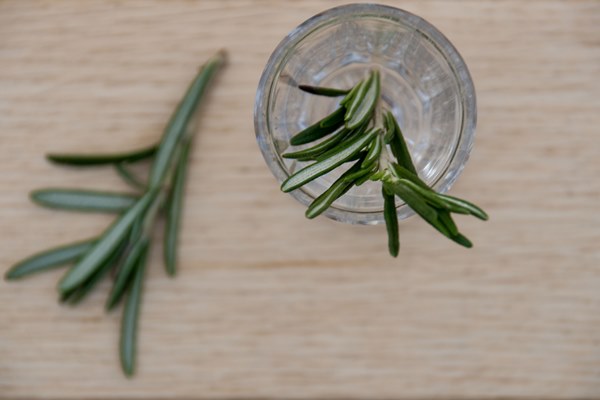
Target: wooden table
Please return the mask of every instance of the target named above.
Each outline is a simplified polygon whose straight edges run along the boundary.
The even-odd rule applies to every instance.
[[[387,1],[424,17],[449,36],[467,61],[477,87],[479,119],[474,152],[453,193],[479,203],[492,215],[488,224],[464,217],[458,221],[475,243],[473,250],[461,249],[415,218],[401,224],[402,252],[396,261],[387,255],[385,228],[348,226],[325,219],[305,220],[302,206],[280,192],[255,143],[252,112],[256,85],[269,55],[281,38],[306,18],[340,1],[10,1],[0,2],[0,269],[39,249],[96,234],[111,221],[111,216],[74,214],[39,209],[27,201],[27,191],[48,185],[106,189],[126,188],[109,169],[78,171],[50,166],[42,156],[49,151],[111,151],[142,146],[157,139],[171,111],[199,65],[221,46],[230,52],[229,64],[204,103],[204,113],[192,157],[182,235],[180,272],[176,279],[165,278],[160,261],[160,246],[155,246],[143,304],[137,377],[128,381],[119,371],[117,347],[120,313],[103,313],[108,281],[78,308],[57,305],[55,287],[61,270],[14,283],[0,282],[0,397],[28,399],[93,399],[390,398],[600,398],[600,1],[585,1]]]

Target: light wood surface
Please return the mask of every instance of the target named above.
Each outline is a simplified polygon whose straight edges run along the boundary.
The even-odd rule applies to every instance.
[[[55,286],[60,270],[16,283],[0,282],[0,398],[28,399],[183,398],[374,398],[600,398],[600,1],[386,1],[424,17],[446,34],[464,56],[477,86],[479,119],[475,147],[468,165],[452,192],[482,205],[492,217],[488,223],[461,217],[460,224],[476,244],[472,250],[461,249],[415,218],[401,225],[402,254],[395,260],[387,257],[385,228],[348,226],[325,219],[305,220],[302,206],[280,192],[255,143],[252,113],[255,89],[268,56],[283,36],[311,15],[342,2],[334,1],[0,1],[0,270],[35,251],[99,233],[112,217],[49,211],[35,207],[26,198],[31,189],[47,186],[126,189],[110,169],[78,171],[50,166],[42,156],[49,151],[109,151],[143,146],[157,139],[169,115],[198,66],[220,47],[229,50],[229,64],[208,96],[193,153],[185,203],[179,276],[170,280],[163,274],[158,245],[145,283],[137,377],[127,381],[119,371],[117,347],[120,313],[103,313],[108,281],[79,308],[57,305]]]

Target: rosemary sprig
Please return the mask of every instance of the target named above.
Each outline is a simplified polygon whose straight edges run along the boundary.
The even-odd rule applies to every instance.
[[[437,193],[420,179],[400,127],[392,112],[379,105],[381,83],[379,71],[371,71],[367,77],[348,90],[304,85],[300,85],[299,89],[312,94],[331,97],[344,96],[334,112],[290,138],[292,147],[322,140],[308,148],[283,154],[284,158],[315,162],[290,175],[281,185],[281,191],[290,192],[347,163],[357,161],[310,205],[305,213],[308,218],[313,218],[321,214],[337,200],[355,186],[359,186],[368,180],[381,182],[384,205],[384,219],[387,227],[389,252],[393,257],[397,256],[400,248],[396,196],[400,199],[428,223],[445,236],[464,247],[471,247],[472,243],[460,233],[450,213],[472,215],[485,221],[489,218],[481,208],[462,199]]]
[[[175,274],[177,233],[181,214],[186,167],[188,162],[192,130],[189,126],[207,86],[223,63],[225,54],[221,52],[210,59],[201,69],[171,117],[159,144],[144,149],[115,154],[51,154],[46,157],[54,163],[76,166],[112,165],[123,179],[135,189],[142,191],[140,195],[72,189],[45,189],[32,192],[31,199],[41,206],[77,211],[111,212],[120,214],[108,228],[97,238],[66,245],[39,253],[16,264],[4,275],[7,280],[17,279],[74,262],[59,282],[58,287],[61,301],[75,304],[82,300],[112,269],[115,279],[106,303],[106,310],[112,310],[125,294],[126,300],[123,312],[120,347],[121,366],[126,375],[131,376],[135,369],[135,349],[143,280],[154,224],[162,209],[166,209],[165,259],[166,269],[170,276]],[[148,183],[143,182],[129,171],[128,165],[146,159],[153,159]]]

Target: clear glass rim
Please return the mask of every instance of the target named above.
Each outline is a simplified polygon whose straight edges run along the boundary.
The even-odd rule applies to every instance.
[[[461,127],[456,145],[446,168],[432,186],[443,193],[448,191],[461,173],[467,161],[473,145],[477,116],[475,88],[469,71],[461,55],[451,42],[436,28],[421,17],[401,9],[385,5],[366,3],[359,3],[339,6],[324,11],[313,16],[291,31],[277,46],[270,57],[260,79],[255,99],[254,116],[255,135],[264,158],[272,172],[279,182],[290,176],[281,159],[277,154],[273,141],[261,140],[261,136],[269,136],[269,103],[276,76],[281,63],[294,48],[313,32],[325,26],[330,22],[348,16],[355,18],[371,17],[391,20],[411,27],[427,38],[445,58],[459,85],[462,106]],[[383,211],[353,211],[329,207],[323,214],[336,221],[358,224],[379,224],[384,222]],[[300,188],[290,193],[297,201],[307,206],[315,199]],[[405,204],[397,208],[399,213],[404,208],[409,209]],[[410,210],[403,217],[407,217],[413,214]]]

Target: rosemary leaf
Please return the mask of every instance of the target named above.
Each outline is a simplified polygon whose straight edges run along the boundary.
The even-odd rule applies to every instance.
[[[410,172],[409,170],[402,166],[396,163],[389,163],[392,168],[391,172],[399,178],[407,179],[417,185],[426,190],[433,190],[414,173]]]
[[[132,273],[140,264],[145,264],[146,262],[149,248],[149,238],[140,238],[133,246],[127,255],[117,275],[106,303],[106,310],[112,310],[118,303],[126,289]]]
[[[33,191],[30,196],[32,201],[39,205],[51,208],[75,211],[102,212],[120,213],[126,210],[136,203],[138,197],[130,194],[71,189],[56,189],[51,188]]]
[[[393,139],[395,134],[393,124],[391,127],[389,121],[388,113],[383,114],[384,124],[385,133],[384,136],[384,143],[386,144],[390,144]]]
[[[144,220],[148,212],[147,209],[146,212],[138,216],[133,223],[131,228],[128,234],[126,239],[123,240],[126,245],[125,254],[128,255],[140,240],[142,237],[144,226]],[[112,277],[114,281],[120,272],[124,265],[126,256],[125,255],[123,262],[118,263],[116,268],[112,270]]]
[[[344,109],[340,108],[293,136],[290,140],[291,145],[295,146],[309,143],[322,138],[336,131],[339,127],[343,125]],[[323,122],[327,122],[327,126],[322,126]]]
[[[315,86],[307,85],[298,85],[299,89],[305,92],[312,94],[329,97],[336,97],[348,94],[351,90]]]
[[[369,79],[367,91],[362,99],[354,109],[355,102],[351,104],[345,117],[346,125],[350,130],[363,124],[366,120],[370,119],[376,105],[379,99],[380,91],[380,76],[378,71],[374,71],[371,78]]]
[[[125,245],[121,245],[103,264],[101,268],[100,268],[68,296],[68,302],[73,305],[77,304],[87,296],[93,289],[115,265],[119,261],[123,254],[126,247]]]
[[[360,177],[356,179],[354,183],[356,187],[357,186],[360,186],[369,180],[370,180],[371,175],[377,172],[379,167],[378,163],[374,163],[371,167],[371,169],[365,169],[366,173]]]
[[[421,196],[422,196],[424,200],[434,207],[445,209],[451,211],[446,205],[445,203],[434,190],[428,187],[426,188],[419,185],[408,179],[403,178],[403,183],[409,187]]]
[[[379,130],[373,129],[363,135],[358,137],[346,144],[344,148],[329,158],[315,163],[307,167],[302,169],[286,179],[281,186],[282,192],[289,192],[322,175],[342,164],[358,153],[378,134]]]
[[[114,164],[114,166],[116,171],[123,180],[128,184],[134,188],[144,190],[147,188],[146,184],[131,172],[128,167],[128,163],[122,162]]]
[[[26,259],[19,262],[9,269],[5,275],[5,279],[12,280],[22,278],[31,274],[40,272],[64,265],[70,262],[77,260],[93,247],[94,243],[99,239],[94,238],[88,240],[65,245],[44,251],[31,256]]]
[[[124,153],[108,154],[49,154],[46,156],[48,160],[54,163],[67,165],[80,166],[92,166],[110,164],[125,162],[129,163],[149,158],[154,156],[158,148],[157,144],[153,146],[139,150]]]
[[[364,149],[368,148],[369,144],[367,144],[363,150],[362,150],[353,156],[349,158],[346,162],[351,162],[359,160],[363,161],[367,154],[367,150]]]
[[[344,120],[348,122],[356,112],[356,111],[364,101],[367,92],[369,88],[374,77],[373,72],[371,72],[368,78],[364,80],[357,84],[355,92],[348,95],[353,94],[351,100],[346,103],[345,106],[347,110]]]
[[[440,221],[446,228],[451,236],[455,236],[459,234],[458,229],[449,212],[444,210],[438,210],[438,217]]]
[[[390,142],[390,147],[394,156],[401,165],[413,174],[417,175],[416,169],[413,162],[405,140],[398,123],[391,111],[388,111],[385,117],[390,128],[393,129],[394,135]]]
[[[341,107],[342,106],[346,106],[352,102],[357,93],[361,86],[361,82],[357,83],[340,102]]]
[[[332,147],[326,151],[314,157],[315,161],[321,161],[327,159],[344,149],[347,145],[358,137],[364,135],[367,130],[368,130],[366,124],[362,126],[353,130],[349,130],[349,133],[345,136],[341,142]],[[356,156],[361,158],[365,158],[361,156]],[[345,127],[342,129],[346,129]]]
[[[362,168],[366,168],[371,165],[378,160],[379,160],[383,146],[382,139],[380,135],[374,139],[372,142],[366,157],[362,163]]]
[[[120,358],[123,371],[127,376],[132,376],[135,369],[136,343],[139,314],[142,291],[144,273],[146,267],[145,263],[140,263],[135,267],[134,276],[128,291],[122,319],[120,345]]]
[[[343,127],[342,129],[340,129],[330,137],[315,145],[309,148],[302,150],[294,152],[282,154],[284,158],[297,159],[302,161],[306,161],[312,159],[317,156],[332,148],[345,138],[351,132]]]
[[[459,233],[457,235],[452,238],[452,240],[461,245],[467,248],[471,248],[473,245],[471,241],[466,237],[463,235]]]
[[[182,151],[175,173],[171,191],[167,204],[164,245],[164,258],[166,271],[169,275],[174,276],[176,271],[177,246],[179,229],[184,193],[185,179],[191,144],[189,141],[184,143]]]
[[[326,209],[330,207],[332,203],[347,192],[352,186],[357,173],[362,172],[362,174],[366,173],[365,171],[361,171],[360,165],[362,164],[360,160],[343,174],[324,192],[313,201],[307,209],[305,214],[307,218],[312,219],[323,213]]]
[[[336,109],[333,113],[321,120],[320,125],[323,129],[324,128],[336,127],[336,129],[342,125],[343,119],[346,111],[343,107],[339,107],[341,108]]]
[[[345,175],[344,179],[349,182],[353,182],[356,186],[360,186],[356,183],[360,182],[365,175],[369,175],[371,174],[373,170],[372,166],[368,168],[363,168],[361,165],[360,168],[355,172],[353,172],[349,170]],[[353,173],[348,173],[348,172],[352,172]]]
[[[449,210],[453,212],[472,215],[482,220],[488,220],[488,216],[487,213],[477,206],[465,200],[448,195],[438,194],[438,196],[449,208]]]
[[[182,100],[174,112],[165,130],[150,173],[148,186],[154,188],[162,185],[173,163],[173,157],[181,141],[185,136],[187,126],[197,108],[198,104],[204,93],[209,83],[219,68],[224,62],[224,53],[218,53],[209,60],[201,69],[196,77],[192,82]]]
[[[326,209],[330,207],[332,203],[348,191],[352,187],[352,182],[348,182],[340,177],[323,193],[314,200],[307,209],[305,213],[306,217],[310,219],[314,218],[323,213]]]
[[[379,170],[374,173],[374,174],[370,176],[370,180],[373,181],[378,181],[382,180],[386,173],[386,171],[384,170]]]
[[[143,213],[156,196],[156,190],[150,190],[141,198],[125,213],[110,226],[93,247],[59,282],[59,292],[66,292],[78,286],[96,271],[101,266],[103,261],[115,250],[127,234],[132,225],[140,214]]]
[[[387,193],[385,187],[382,187],[382,195],[384,199],[384,216],[388,237],[388,247],[390,255],[394,257],[398,256],[400,246],[398,220],[394,194]]]
[[[459,232],[457,227],[451,217],[449,212],[445,210],[438,210],[438,214],[439,220],[446,230],[446,232],[440,230],[440,232],[453,241],[458,244],[468,248],[472,247],[472,243],[463,235]]]

